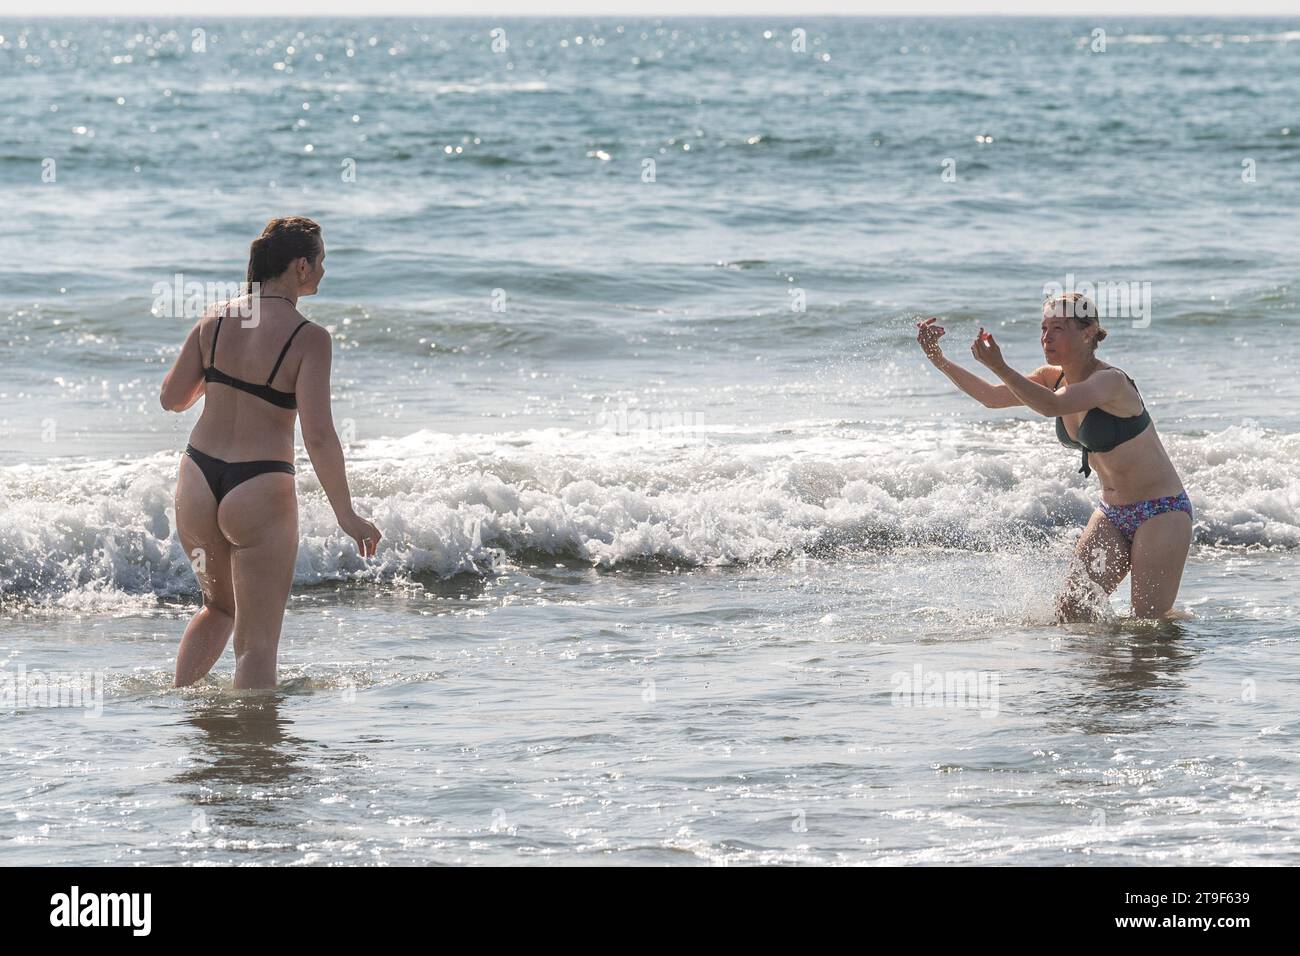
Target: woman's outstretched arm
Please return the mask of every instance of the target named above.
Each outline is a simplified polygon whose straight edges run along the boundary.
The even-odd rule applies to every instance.
[[[1040,379],[1045,367],[1041,367],[1029,376],[1022,375],[1006,363],[993,336],[981,328],[972,346],[972,356],[996,374],[1016,397],[1018,403],[1022,403],[1041,415],[1052,417],[1083,411],[1114,401],[1122,391],[1123,375],[1093,374],[1081,383],[1070,385],[1058,392]],[[1104,372],[1119,370],[1106,368]]]
[[[917,339],[931,363],[938,369],[963,392],[989,408],[1006,408],[1023,404],[1022,400],[1005,384],[992,384],[946,358],[938,345],[938,340],[946,331],[935,324],[936,318],[931,318],[922,323],[917,323],[918,331]],[[1036,370],[1031,376],[1031,380],[1037,381],[1048,366],[1044,366]]]

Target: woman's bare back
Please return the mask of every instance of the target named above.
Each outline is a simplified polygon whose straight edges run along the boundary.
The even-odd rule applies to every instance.
[[[262,299],[253,318],[248,317],[247,298],[231,301],[203,319],[198,332],[204,367],[212,366],[226,376],[257,385],[268,382],[274,390],[292,394],[295,390],[304,348],[295,333],[305,318],[288,302],[275,299]],[[296,408],[286,408],[266,401],[260,396],[211,380],[205,385],[203,410],[190,435],[191,443],[210,455],[229,461],[269,459],[293,461]],[[277,368],[276,362],[287,342],[289,346]]]

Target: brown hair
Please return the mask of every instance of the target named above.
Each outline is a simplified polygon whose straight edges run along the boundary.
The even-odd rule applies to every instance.
[[[1099,312],[1094,302],[1088,297],[1078,292],[1070,292],[1061,294],[1047,300],[1044,305],[1045,310],[1050,309],[1053,316],[1060,318],[1071,318],[1085,328],[1094,324],[1097,329],[1093,342],[1093,349],[1105,338],[1108,332],[1099,325]]]
[[[261,234],[251,244],[246,280],[249,292],[253,283],[275,278],[283,274],[296,258],[306,258],[313,266],[323,250],[320,225],[312,220],[302,217],[284,217],[270,220]]]

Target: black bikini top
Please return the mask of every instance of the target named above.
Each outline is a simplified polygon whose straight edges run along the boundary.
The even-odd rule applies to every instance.
[[[218,317],[213,339],[210,362],[204,369],[204,382],[216,382],[251,394],[279,407],[290,409],[297,409],[296,396],[294,392],[281,391],[271,387],[271,383],[285,357],[294,338],[302,327],[308,324],[308,320],[304,320],[297,326],[284,345],[266,383],[262,385],[251,383],[226,374],[215,367],[215,353],[222,320],[225,316],[224,313]]]
[[[1082,464],[1079,471],[1087,477],[1092,473],[1087,459],[1090,452],[1107,452],[1142,433],[1152,422],[1145,405],[1139,415],[1128,417],[1118,417],[1099,408],[1090,409],[1083,418],[1078,429],[1078,440],[1070,439],[1061,416],[1056,418],[1056,431],[1058,439],[1065,446],[1082,450]],[[1058,388],[1065,375],[1063,370],[1052,390]],[[1126,373],[1122,372],[1136,391],[1136,385]]]

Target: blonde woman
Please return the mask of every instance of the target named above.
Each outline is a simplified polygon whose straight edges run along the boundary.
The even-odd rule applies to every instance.
[[[1056,418],[1056,435],[1064,446],[1081,450],[1084,477],[1096,470],[1101,484],[1101,499],[1077,544],[1057,610],[1058,621],[1094,620],[1100,605],[1131,572],[1132,614],[1139,618],[1171,617],[1193,535],[1193,510],[1182,483],[1163,446],[1137,387],[1128,375],[1096,358],[1097,346],[1105,337],[1095,304],[1085,296],[1071,292],[1048,301],[1043,308],[1040,342],[1047,363],[1026,377],[1008,365],[992,335],[981,328],[971,347],[973,357],[997,376],[1002,384],[993,385],[945,358],[937,342],[944,332],[933,317],[918,325],[918,341],[929,360],[960,389],[990,409],[1024,405],[1041,415]]]

